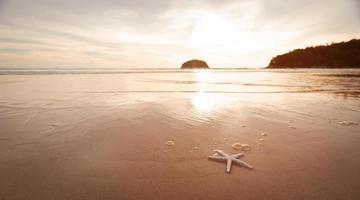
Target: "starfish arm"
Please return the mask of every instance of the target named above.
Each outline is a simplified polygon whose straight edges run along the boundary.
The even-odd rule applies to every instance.
[[[234,162],[242,166],[246,167],[250,169],[253,169],[253,167],[249,164],[245,162],[238,159],[232,159]]]
[[[214,150],[214,152],[215,152],[222,156],[230,156],[224,152],[220,150]]]
[[[214,156],[210,156],[207,158],[211,159],[218,160],[227,160],[227,158],[222,156],[212,155]]]
[[[232,163],[232,159],[227,159],[227,164],[226,169],[227,173],[230,173]]]
[[[245,155],[244,154],[244,153],[240,153],[236,154],[230,156],[234,158],[238,158]]]

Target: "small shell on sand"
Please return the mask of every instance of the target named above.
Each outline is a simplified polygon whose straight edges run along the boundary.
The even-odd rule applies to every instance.
[[[268,133],[266,132],[261,133],[262,136],[268,136]]]
[[[233,149],[244,151],[250,151],[252,149],[250,145],[246,144],[236,143],[235,142],[232,146]]]
[[[225,141],[226,141],[229,139],[227,138],[222,139]]]
[[[342,121],[338,123],[341,125],[346,126],[358,125],[358,123],[353,121]]]
[[[242,150],[245,151],[250,151],[252,149],[250,145],[246,144],[243,144],[242,146]]]
[[[237,150],[241,150],[242,146],[242,144],[238,143],[234,143],[232,146],[232,148]]]
[[[165,143],[165,144],[169,146],[174,146],[175,144],[175,142],[170,140]]]
[[[196,150],[200,148],[199,147],[196,146],[192,149]]]

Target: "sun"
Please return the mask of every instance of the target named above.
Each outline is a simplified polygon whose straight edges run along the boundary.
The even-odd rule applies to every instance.
[[[190,37],[188,41],[190,47],[201,50],[218,45],[223,45],[230,42],[234,36],[233,26],[228,18],[224,16],[208,15],[201,15],[198,19]]]

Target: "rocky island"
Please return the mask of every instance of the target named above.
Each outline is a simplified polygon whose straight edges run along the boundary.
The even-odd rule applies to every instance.
[[[304,49],[297,49],[289,52],[285,54],[274,57],[267,68],[360,68],[360,39],[353,39],[347,42],[333,43],[329,45],[324,45],[312,47],[308,47]]]
[[[182,64],[181,69],[209,69],[209,67],[207,63],[205,61],[199,60],[193,59],[195,60],[190,60]]]

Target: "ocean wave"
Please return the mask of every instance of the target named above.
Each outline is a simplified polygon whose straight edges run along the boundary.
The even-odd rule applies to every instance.
[[[312,89],[310,90],[287,90],[265,91],[229,91],[207,90],[125,90],[103,91],[85,91],[73,92],[76,93],[211,93],[238,94],[265,94],[270,93],[268,94],[281,93],[319,93],[323,92],[327,93],[347,93],[360,94],[360,90],[352,91],[345,90],[329,89]]]

